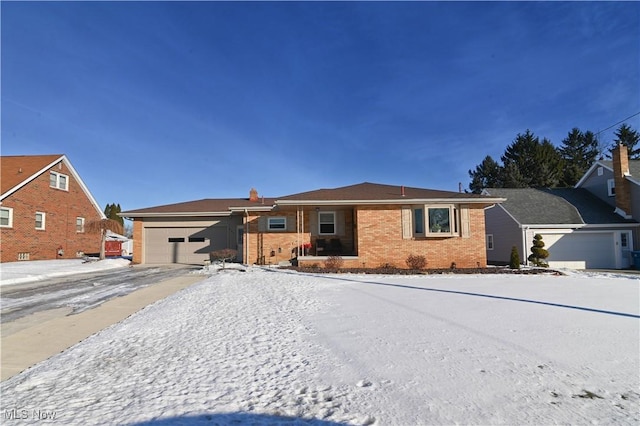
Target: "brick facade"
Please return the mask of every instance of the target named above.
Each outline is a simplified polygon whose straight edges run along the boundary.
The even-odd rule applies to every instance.
[[[19,253],[28,253],[28,260],[45,260],[59,258],[75,258],[78,253],[100,253],[100,234],[80,233],[76,232],[76,219],[83,216],[85,224],[101,219],[101,215],[81,187],[63,161],[61,161],[49,170],[41,174],[14,193],[2,200],[2,207],[13,209],[13,222],[10,228],[0,227],[0,262],[9,262],[18,261]],[[68,176],[68,191],[50,187],[50,170]],[[45,229],[37,230],[35,224],[36,211],[45,213]],[[58,248],[62,249],[62,256],[58,252]]]
[[[486,267],[485,220],[483,205],[469,205],[470,237],[455,236],[438,238],[430,237],[411,239],[403,239],[402,228],[401,205],[389,205],[387,206],[361,206],[353,207],[356,224],[346,224],[353,241],[353,256],[347,255],[342,256],[345,268],[373,268],[385,265],[391,265],[401,268],[407,268],[406,260],[409,255],[424,255],[427,260],[427,268],[450,268],[453,262],[459,268]],[[249,228],[248,245],[249,258],[246,263],[275,264],[295,258],[297,243],[312,242],[317,237],[310,232],[310,216],[316,212],[309,208],[304,215],[304,232],[298,236],[295,225],[286,231],[266,231],[259,226],[260,217],[277,216],[287,218],[287,222],[296,223],[296,212],[275,212],[256,214],[248,217]],[[313,256],[306,259],[297,259],[302,266],[315,264],[322,266],[327,257]]]

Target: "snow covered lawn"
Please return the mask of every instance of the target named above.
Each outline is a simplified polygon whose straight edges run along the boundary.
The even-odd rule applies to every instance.
[[[640,420],[639,372],[640,297],[638,276],[576,274],[568,276],[441,275],[427,276],[306,275],[290,271],[249,268],[247,272],[223,271],[144,310],[2,384],[2,416],[26,414],[24,422],[37,422],[37,412],[53,413],[60,424],[242,424],[271,424],[287,416],[318,425],[345,424],[403,425],[462,424],[638,424]]]

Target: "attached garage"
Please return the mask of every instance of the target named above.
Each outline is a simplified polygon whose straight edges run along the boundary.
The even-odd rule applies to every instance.
[[[145,263],[152,264],[182,263],[187,264],[201,264],[209,258],[209,252],[230,247],[229,234],[229,227],[225,224],[218,224],[207,227],[154,227],[146,228],[144,237],[145,255]]]
[[[551,267],[562,268],[589,269],[603,269],[616,267],[615,236],[613,232],[576,232],[572,233],[542,234],[545,245],[545,249],[549,250],[550,255],[547,261]]]

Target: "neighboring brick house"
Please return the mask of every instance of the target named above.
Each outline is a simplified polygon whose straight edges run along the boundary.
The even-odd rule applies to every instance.
[[[484,209],[504,200],[482,195],[367,183],[332,189],[324,189],[276,198],[259,198],[253,189],[248,199],[209,199],[124,212],[120,215],[134,220],[134,263],[202,263],[213,249],[235,248],[244,264],[277,264],[294,261],[301,265],[321,264],[330,254],[342,257],[345,267],[377,267],[383,265],[405,266],[408,255],[425,255],[429,268],[449,268],[453,263],[460,268],[486,266]]]
[[[85,232],[85,224],[105,218],[97,203],[65,155],[41,155],[39,156],[0,156],[1,180],[0,211],[0,262],[10,262],[24,260],[43,260],[59,258],[74,258],[85,253],[98,253],[100,249],[100,235]]]

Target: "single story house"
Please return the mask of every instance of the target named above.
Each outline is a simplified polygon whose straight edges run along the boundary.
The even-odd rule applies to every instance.
[[[527,265],[534,234],[540,234],[550,255],[547,261],[551,267],[563,267],[577,269],[626,269],[633,265],[632,251],[639,246],[638,233],[640,226],[637,215],[640,211],[640,183],[632,176],[631,169],[640,177],[640,161],[629,161],[626,146],[620,145],[614,151],[613,161],[597,161],[573,188],[540,189],[536,188],[486,188],[484,194],[507,199],[506,201],[486,211],[487,253],[488,263],[505,264],[509,262],[511,249],[514,245],[518,250],[521,261]]]
[[[330,255],[342,257],[345,267],[377,267],[383,265],[405,267],[408,255],[424,255],[429,268],[470,267],[486,266],[484,209],[503,201],[501,197],[370,183],[366,182],[345,187],[322,189],[275,198],[259,197],[255,188],[250,191],[249,198],[227,199],[208,199],[126,211],[119,214],[133,221],[134,263],[187,263],[202,264],[213,250],[229,248],[238,250],[238,260],[246,264],[277,264],[294,261],[301,265],[321,264]]]
[[[74,258],[87,253],[98,253],[100,249],[100,236],[85,231],[85,226],[91,222],[102,220],[105,216],[91,193],[65,155],[0,156],[1,181],[0,210],[0,261],[7,262],[26,260],[45,260],[59,258]]]

